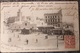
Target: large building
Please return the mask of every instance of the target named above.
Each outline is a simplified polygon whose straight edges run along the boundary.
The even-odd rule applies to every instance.
[[[53,25],[55,27],[60,27],[61,29],[62,25],[62,10],[59,10],[58,13],[48,13],[44,14],[45,18],[45,23],[46,21],[47,25]]]
[[[60,10],[56,13],[48,13],[44,14],[45,20],[44,22],[48,24],[45,26],[38,27],[38,29],[44,33],[48,34],[52,34],[53,36],[53,34],[57,35],[61,35],[62,33],[62,10]]]

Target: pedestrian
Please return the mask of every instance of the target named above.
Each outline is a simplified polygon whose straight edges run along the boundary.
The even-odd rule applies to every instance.
[[[38,41],[38,39],[36,39],[36,44]]]
[[[11,42],[11,38],[9,38],[8,42]]]
[[[45,36],[45,39],[48,39],[48,36]]]
[[[17,37],[19,38],[19,34]]]
[[[57,37],[57,49],[58,47],[58,35]]]
[[[28,40],[26,40],[27,45],[28,44]]]
[[[17,37],[19,41],[21,40],[19,34]]]

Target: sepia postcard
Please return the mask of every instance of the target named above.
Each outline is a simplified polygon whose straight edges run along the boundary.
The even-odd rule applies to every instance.
[[[62,1],[64,2],[58,1],[48,1],[50,2],[45,1],[45,2],[38,1],[36,2],[1,2],[1,10],[0,8],[1,12],[1,35],[0,39],[1,43],[0,42],[1,48],[0,46],[1,52],[45,52],[62,51],[78,51],[79,49],[79,22],[78,18],[79,20],[78,9],[78,2],[76,1]]]

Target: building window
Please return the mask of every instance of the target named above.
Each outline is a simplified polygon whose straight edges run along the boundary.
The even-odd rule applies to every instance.
[[[54,18],[53,21],[54,23]]]
[[[58,24],[58,27],[60,27],[60,24]]]
[[[56,16],[55,17],[56,19]]]
[[[53,18],[54,20],[54,15]]]
[[[53,23],[53,18],[52,21]]]
[[[52,15],[51,18],[52,20]]]
[[[58,19],[58,22],[60,22],[60,19]]]
[[[51,21],[52,23],[52,18]]]
[[[46,18],[47,20],[47,16],[45,16]]]
[[[49,18],[49,17],[50,16],[46,17]]]
[[[56,23],[56,19],[54,19],[54,23]]]
[[[47,23],[47,18],[46,21]]]
[[[59,19],[59,16],[58,17]]]

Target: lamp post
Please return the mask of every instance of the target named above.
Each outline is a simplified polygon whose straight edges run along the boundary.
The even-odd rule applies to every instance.
[[[57,49],[58,47],[58,34],[57,36]]]

